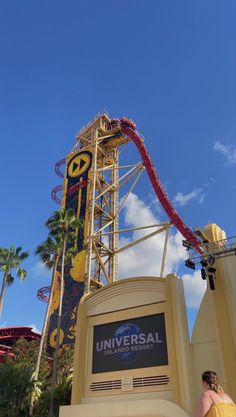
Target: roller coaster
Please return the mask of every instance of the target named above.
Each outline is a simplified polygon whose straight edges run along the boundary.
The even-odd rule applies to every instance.
[[[230,247],[220,244],[217,251],[215,244],[213,253],[213,246],[206,242],[206,238],[200,229],[191,230],[181,218],[172,204],[162,185],[143,138],[136,128],[135,124],[131,119],[124,117],[120,119],[111,119],[104,113],[97,116],[77,134],[75,144],[68,156],[56,163],[55,170],[58,177],[63,178],[63,184],[57,185],[52,191],[52,199],[64,208],[72,208],[83,225],[78,236],[77,247],[78,252],[65,274],[64,315],[66,322],[62,324],[63,330],[64,343],[72,343],[75,319],[75,312],[81,296],[103,285],[110,284],[119,279],[119,256],[123,252],[144,241],[158,234],[166,233],[163,239],[163,252],[159,276],[163,278],[164,274],[169,232],[173,224],[184,238],[183,243],[186,249],[190,251],[190,258],[185,261],[186,266],[195,269],[195,264],[200,263],[202,267],[202,278],[205,279],[207,273],[210,284],[210,289],[214,289],[214,276],[212,260],[222,256],[229,256],[235,253],[235,242]],[[141,175],[146,170],[154,191],[169,221],[162,223],[124,229],[119,229],[119,221],[120,213]],[[119,165],[119,156],[129,142],[134,143],[142,160],[136,164]],[[52,347],[55,335],[56,317],[56,307],[52,312],[53,320],[49,332],[49,339]],[[120,247],[120,234],[126,233],[130,235],[137,231],[134,239]],[[44,287],[38,291],[37,297],[47,303],[50,287]],[[126,193],[119,200],[119,192],[122,186]],[[54,289],[54,296],[56,300],[58,289]],[[145,231],[145,235],[137,234],[141,231]],[[53,300],[53,305],[57,306],[57,302]]]
[[[147,171],[150,180],[157,197],[164,210],[172,222],[180,232],[189,242],[193,246],[197,252],[202,253],[201,242],[195,235],[186,225],[180,217],[173,206],[164,189],[157,174],[155,167],[147,150],[142,139],[136,130],[136,126],[129,119],[123,118],[117,123],[117,127],[119,124],[122,132],[126,135],[133,141],[137,148],[141,156],[144,165]]]
[[[136,127],[133,121],[124,117],[121,119],[112,119],[108,126],[109,131],[117,132],[120,131],[136,145],[142,159],[144,167],[145,167],[154,190],[159,201],[170,220],[195,250],[199,253],[203,252],[201,247],[202,243],[183,221],[173,206],[165,191],[157,174],[155,167],[144,143],[142,136],[137,132]],[[55,172],[60,178],[64,178],[64,173],[59,169],[66,163],[66,159],[62,159],[55,164]],[[62,184],[54,188],[52,192],[52,198],[57,204],[61,204],[61,200],[57,196],[58,192],[62,191]]]
[[[214,255],[214,259],[224,256],[229,256],[235,254],[235,237],[231,238],[230,241],[224,242],[224,248],[216,244],[209,244],[201,231],[198,227],[193,231],[186,225],[177,212],[164,189],[148,151],[144,143],[144,139],[137,130],[135,124],[131,119],[124,117],[120,119],[116,118],[110,120],[107,115],[101,114],[94,118],[96,120],[105,116],[107,124],[105,130],[109,135],[105,134],[105,138],[104,142],[114,141],[114,136],[121,134],[125,137],[126,142],[131,141],[134,143],[141,157],[143,166],[146,170],[154,191],[163,209],[170,220],[170,225],[174,225],[184,238],[183,244],[190,254],[188,259],[186,260],[185,265],[190,268],[195,269],[195,265],[205,262]],[[58,177],[65,179],[64,167],[67,162],[67,158],[63,158],[56,163],[55,167],[55,171]],[[62,201],[58,194],[63,192],[63,185],[61,184],[53,188],[51,195],[54,202],[61,205]],[[47,303],[49,291],[49,286],[38,290],[37,297],[41,300]],[[72,194],[85,186],[87,183],[80,182],[67,189],[66,194]],[[84,135],[94,122],[94,121],[83,128],[79,133],[77,140]],[[119,147],[124,141],[118,141],[115,145]],[[91,141],[87,141],[85,144],[81,144],[79,148],[82,148]],[[72,151],[72,154],[77,148],[77,144]],[[101,144],[103,139],[99,139]]]

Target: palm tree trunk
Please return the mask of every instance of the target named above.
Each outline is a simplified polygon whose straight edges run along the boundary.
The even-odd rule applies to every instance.
[[[67,239],[67,235],[66,231],[64,235],[63,246],[62,254],[61,267],[60,293],[59,304],[58,315],[57,326],[56,343],[53,361],[53,367],[52,382],[50,398],[50,410],[49,417],[54,417],[54,399],[55,391],[57,376],[58,353],[60,343],[60,333],[62,314],[62,305],[64,290],[64,272],[65,258]]]
[[[1,317],[3,305],[4,296],[7,283],[7,278],[9,271],[5,271],[3,278],[1,291],[0,298],[0,319]]]
[[[57,270],[58,263],[59,257],[57,256],[54,263],[53,267],[51,283],[51,289],[46,312],[43,325],[42,333],[41,335],[39,348],[36,365],[34,377],[34,383],[38,382],[38,377],[40,366],[43,349],[43,348],[47,333],[49,319],[50,317],[50,313],[52,302],[53,294],[53,290],[55,278],[55,274]],[[33,405],[34,401],[33,396],[33,392],[30,399],[29,414],[31,417],[33,414]]]

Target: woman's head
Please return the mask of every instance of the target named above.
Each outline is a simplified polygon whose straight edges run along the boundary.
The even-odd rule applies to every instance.
[[[202,381],[208,384],[209,388],[210,389],[214,391],[219,394],[221,394],[223,393],[223,389],[222,388],[218,383],[218,377],[216,372],[212,371],[205,371],[202,375]]]

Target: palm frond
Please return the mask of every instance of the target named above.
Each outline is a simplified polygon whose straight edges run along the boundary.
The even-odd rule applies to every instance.
[[[14,281],[14,277],[10,274],[8,274],[7,277],[7,286],[11,286],[12,285]]]
[[[15,251],[15,254],[18,256],[22,250],[22,247],[17,247]]]
[[[6,264],[2,264],[0,268],[2,271],[6,271],[7,269],[7,265]]]
[[[40,259],[45,265],[49,267],[53,261],[54,263],[56,258],[62,256],[65,238],[66,240],[66,244],[65,263],[69,263],[71,259],[77,252],[77,238],[79,231],[79,227],[82,227],[82,222],[77,219],[73,209],[65,210],[67,209],[62,209],[53,213],[51,217],[47,220],[46,225],[49,229],[48,238],[40,245],[36,249],[35,253],[39,255]]]
[[[65,256],[65,263],[68,264],[71,260],[77,253],[78,251],[76,247],[70,247],[72,248],[67,248],[67,250]]]
[[[6,248],[2,247],[0,247],[0,257],[5,257],[7,255],[8,251]]]
[[[29,252],[22,252],[19,256],[19,257],[21,261],[25,259],[29,256]]]
[[[41,262],[50,270],[53,266],[57,257],[61,254],[63,246],[63,241],[61,235],[59,235],[55,233],[53,234],[49,233],[49,235],[47,238],[41,245],[37,246],[36,251],[35,249],[35,254],[39,256]]]
[[[49,229],[52,232],[59,231],[63,232],[67,231],[71,228],[74,229],[79,223],[78,219],[77,219],[73,209],[63,209],[53,213],[53,215],[47,220],[46,225]]]
[[[17,273],[17,275],[22,281],[26,278],[27,274],[26,270],[22,268],[18,268]]]
[[[53,261],[55,260],[51,260],[49,261],[44,263],[45,267],[50,270],[52,269],[55,262]]]

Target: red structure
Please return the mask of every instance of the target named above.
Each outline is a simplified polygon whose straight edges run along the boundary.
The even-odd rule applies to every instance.
[[[41,301],[48,303],[50,294],[51,288],[50,286],[45,286],[47,287],[40,288],[37,292],[37,298]]]
[[[136,130],[136,126],[134,122],[130,119],[124,117],[119,121],[116,119],[111,121],[112,128],[116,125],[120,129],[122,133],[131,139],[136,146],[140,154],[148,175],[151,183],[158,199],[164,210],[168,216],[171,221],[175,226],[193,247],[198,253],[202,254],[201,242],[196,236],[189,228],[180,217],[177,212],[173,206],[164,189],[157,174],[155,167],[149,154],[144,144],[143,138],[140,135]]]
[[[196,235],[185,223],[181,218],[172,204],[161,183],[154,165],[144,143],[143,139],[136,129],[136,125],[131,119],[124,117],[120,119],[116,118],[111,120],[108,126],[108,130],[112,131],[113,130],[120,131],[134,143],[141,157],[143,164],[145,167],[151,183],[159,201],[170,220],[194,249],[198,254],[203,255],[202,242]],[[63,190],[63,185],[59,185],[54,187],[51,194],[52,198],[57,204],[61,204],[61,199],[56,195]],[[64,177],[63,173],[60,169],[65,163],[66,159],[62,159],[56,163],[55,170],[60,179]]]
[[[33,331],[31,327],[23,326],[25,327],[8,327],[0,328],[0,363],[4,362],[4,358],[6,355],[14,357],[14,355],[11,351],[12,346],[16,343],[19,338],[23,338],[29,341],[31,340],[35,340],[39,339],[41,335]]]

